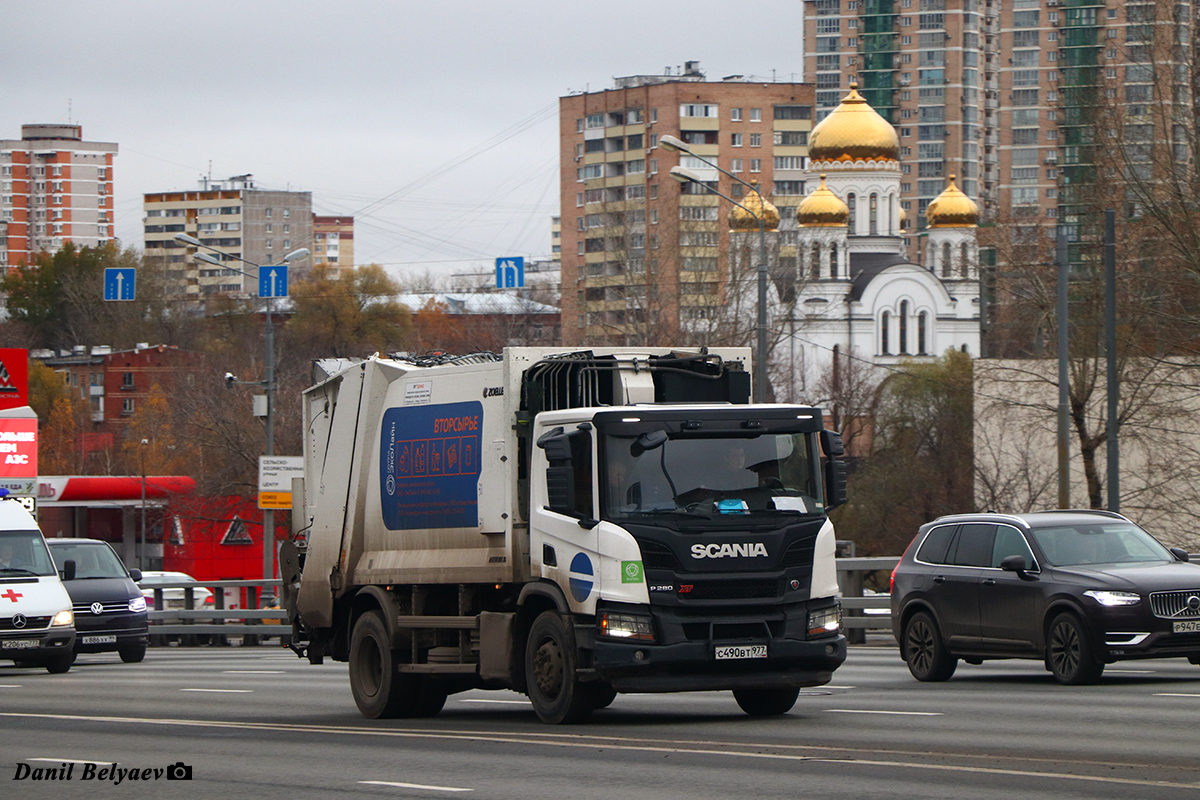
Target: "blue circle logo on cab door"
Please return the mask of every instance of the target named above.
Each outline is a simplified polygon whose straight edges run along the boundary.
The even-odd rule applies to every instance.
[[[581,552],[574,557],[570,565],[569,585],[572,595],[576,601],[582,603],[588,598],[594,585],[593,577],[594,572],[592,563],[587,555]]]

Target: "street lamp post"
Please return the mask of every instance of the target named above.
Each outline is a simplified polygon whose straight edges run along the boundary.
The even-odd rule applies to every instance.
[[[767,265],[765,232],[766,226],[761,211],[754,210],[708,185],[694,172],[682,166],[675,166],[670,171],[671,177],[682,183],[694,182],[704,186],[707,191],[720,197],[743,209],[756,220],[759,231],[759,262],[757,270],[757,289],[756,336],[754,402],[765,402],[767,397],[767,348],[768,341],[767,318]],[[670,135],[660,135],[658,145],[669,151],[682,152],[697,159],[752,190],[761,197],[761,193],[757,187],[705,158],[696,154],[682,140]]]
[[[273,319],[275,294],[273,290],[268,299],[265,332],[265,376],[263,382],[248,382],[264,386],[266,395],[265,434],[265,456],[274,456],[274,409],[275,379],[275,352]],[[263,578],[268,581],[274,579],[274,509],[264,509],[263,520]],[[204,244],[194,237],[180,233],[175,235],[176,240],[194,247],[208,250],[244,263],[261,272],[265,267],[236,255],[224,252]],[[231,266],[207,253],[197,253],[195,257],[204,262],[235,271],[246,277],[258,278],[259,274],[252,274]],[[307,257],[309,253],[308,248],[300,248],[286,254],[282,260],[284,264]],[[230,383],[243,383],[231,378]]]
[[[146,449],[149,443],[147,438],[142,438],[139,449],[140,454],[141,488],[141,550],[138,559],[139,568],[147,569],[149,564],[146,554],[147,539],[146,534],[146,470],[145,461]]]

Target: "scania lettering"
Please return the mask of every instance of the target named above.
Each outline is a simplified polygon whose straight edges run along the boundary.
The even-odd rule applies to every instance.
[[[768,555],[765,545],[761,543],[739,543],[737,544],[696,544],[691,547],[692,557],[698,559],[708,558],[755,557],[767,557]]]
[[[280,556],[294,649],[314,663],[348,660],[352,695],[367,717],[418,717],[438,714],[449,693],[478,688],[515,690],[527,694],[538,717],[548,723],[577,722],[623,693],[730,690],[747,714],[774,715],[791,710],[801,688],[828,683],[846,655],[839,624],[834,533],[827,512],[846,498],[840,436],[824,428],[821,409],[800,405],[750,403],[749,349],[598,348],[578,351],[510,347],[501,354],[317,362],[318,382],[304,393],[304,482],[294,494],[294,536]]]

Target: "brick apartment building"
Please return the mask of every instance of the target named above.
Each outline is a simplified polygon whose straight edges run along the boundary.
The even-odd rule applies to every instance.
[[[116,143],[83,141],[81,125],[28,124],[22,126],[20,140],[0,140],[0,269],[31,262],[35,253],[42,251],[55,252],[68,241],[81,247],[98,245],[113,239],[113,160],[118,148]]]
[[[688,143],[693,152],[758,185],[780,211],[780,268],[795,267],[795,209],[806,194],[807,138],[813,124],[814,89],[811,85],[730,76],[718,81],[707,81],[695,61],[676,73],[618,78],[613,89],[560,97],[560,147],[562,302],[562,343],[632,342],[638,331],[654,325],[663,336],[706,316],[721,293],[729,272],[730,244],[728,213],[735,207],[698,184],[679,185],[667,173],[676,165],[687,167],[720,192],[740,201],[744,187],[695,158],[659,148],[659,136],[670,133]]]
[[[170,293],[200,298],[218,294],[258,296],[258,280],[253,268],[234,258],[217,255],[230,266],[223,268],[194,259],[194,249],[175,240],[175,234],[185,233],[220,251],[262,265],[278,264],[289,251],[313,246],[313,221],[311,193],[264,190],[255,187],[252,175],[241,175],[218,181],[203,178],[197,190],[144,194],[144,235],[145,259],[166,265]],[[298,265],[307,268],[307,261]]]

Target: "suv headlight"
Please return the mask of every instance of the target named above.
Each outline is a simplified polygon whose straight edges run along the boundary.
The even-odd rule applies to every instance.
[[[141,612],[146,611],[147,607],[146,601],[144,597],[139,595],[139,596],[130,599],[128,603],[128,611],[133,612]]]
[[[622,613],[600,612],[598,619],[599,633],[605,637],[651,642],[655,640],[653,621],[649,616]]]
[[[810,611],[808,621],[808,633],[810,637],[834,634],[839,631],[841,611],[840,604],[816,610]]]
[[[51,625],[54,626],[69,626],[73,625],[73,610],[67,609],[58,612],[53,618]]]
[[[1082,593],[1105,607],[1130,606],[1138,604],[1141,598],[1138,594],[1124,591],[1098,590],[1090,590]]]

